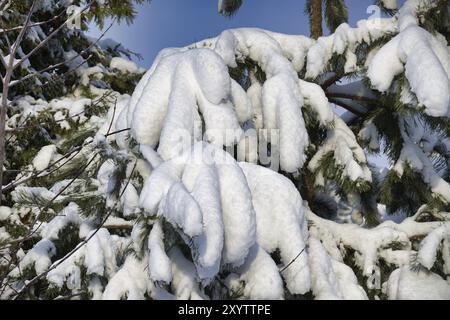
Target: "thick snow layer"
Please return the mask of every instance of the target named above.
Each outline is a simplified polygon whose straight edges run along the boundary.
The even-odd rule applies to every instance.
[[[329,102],[323,90],[319,85],[301,80],[299,80],[300,91],[304,99],[305,104],[310,106],[317,114],[319,120],[322,125],[329,125],[334,119],[334,114]]]
[[[198,236],[202,233],[203,227],[202,212],[199,205],[196,201],[181,183],[177,182],[170,187],[167,194],[161,204],[158,212],[169,222],[182,229],[184,233],[190,237]]]
[[[309,256],[312,281],[312,290],[317,300],[333,300],[337,299],[356,300],[368,299],[366,294],[362,287],[358,285],[357,279],[351,268],[342,263],[331,258],[327,253],[325,249],[319,240],[312,235],[309,239]]]
[[[61,236],[60,232],[67,226],[71,224],[78,226],[82,223],[82,219],[80,216],[79,207],[75,203],[71,203],[62,210],[59,214],[43,227],[41,232],[41,236],[50,240],[57,240]]]
[[[128,115],[130,122],[132,134],[139,143],[153,147],[159,143],[158,151],[165,160],[170,159],[189,149],[192,143],[201,139],[201,123],[200,112],[204,120],[207,139],[211,142],[219,145],[231,145],[237,142],[242,133],[236,113],[230,100],[231,92],[231,82],[226,66],[218,55],[211,50],[203,49],[198,49],[185,52],[176,53],[162,59],[151,76],[142,78],[141,82],[147,80],[147,84],[138,87],[133,96],[132,101],[139,99],[133,110],[131,102]],[[140,98],[133,97],[140,94]]]
[[[243,29],[226,30],[216,39],[215,50],[223,59],[229,67],[234,67],[238,61],[242,61],[247,57],[258,63],[262,70],[266,73],[267,79],[262,88],[262,99],[263,121],[264,129],[280,129],[280,160],[281,168],[288,172],[295,172],[305,161],[303,153],[309,141],[304,122],[300,109],[303,105],[303,100],[298,85],[298,77],[295,72],[301,70],[307,49],[311,45],[311,41],[306,41],[304,37],[285,36],[259,29]]]
[[[425,131],[419,126],[411,126],[411,118],[400,117],[400,131],[404,142],[402,151],[398,160],[393,169],[397,172],[400,177],[403,175],[405,163],[408,165],[414,170],[422,174],[424,182],[428,184],[432,192],[438,197],[448,202],[450,201],[450,184],[441,177],[436,171],[430,157],[426,154],[425,150],[421,148],[421,144],[417,144],[424,136]]]
[[[368,76],[374,88],[382,92],[386,92],[390,88],[394,77],[405,71],[405,74],[411,90],[416,96],[420,104],[425,107],[425,112],[431,116],[446,116],[449,114],[450,94],[450,58],[446,45],[439,41],[425,30],[415,25],[411,25],[385,45],[376,53],[368,67]]]
[[[429,233],[421,243],[420,246],[417,257],[417,262],[429,270],[432,268],[435,263],[437,258],[437,254],[440,248],[443,244],[443,239],[450,239],[450,222],[436,229]]]
[[[130,300],[144,300],[147,294],[153,289],[153,285],[148,276],[146,269],[148,265],[146,259],[139,260],[132,254],[127,256],[126,260],[122,266],[109,281],[105,288],[102,298],[104,300],[119,300],[123,298]]]
[[[174,159],[159,165],[145,182],[140,198],[140,203],[147,213],[163,217],[190,238],[189,242],[194,256],[198,274],[201,279],[210,279],[219,271],[221,260],[226,264],[237,266],[242,265],[250,247],[254,244],[256,229],[255,216],[250,192],[244,175],[234,159],[227,152],[206,143],[196,143],[188,154],[180,159]]]
[[[239,270],[240,276],[240,280],[244,282],[244,290],[243,294],[246,298],[254,300],[276,300],[283,299],[284,295],[283,282],[280,276],[278,268],[268,253],[263,250],[259,245],[255,244],[251,249],[244,265]]]
[[[304,153],[309,141],[301,111],[303,99],[299,86],[297,73],[303,69],[308,50],[314,41],[302,36],[289,36],[258,29],[244,28],[224,31],[219,37],[184,48],[162,50],[152,67],[140,81],[131,99],[127,113],[127,119],[132,134],[139,143],[155,148],[158,144],[158,151],[165,160],[175,157],[201,138],[202,132],[206,140],[219,146],[237,144],[242,136],[242,125],[249,121],[253,121],[256,128],[274,129],[279,130],[280,142],[280,161],[282,170],[295,173],[305,161]],[[229,78],[227,67],[235,67],[238,61],[242,62],[247,58],[254,60],[266,74],[268,79],[258,90],[257,83],[246,93],[235,80]],[[331,118],[327,103],[323,101],[325,97],[311,84],[309,88],[315,88],[310,95],[304,82],[304,94],[308,96],[310,105],[317,110],[322,122]],[[202,129],[202,121],[204,121],[204,133]]]
[[[12,214],[12,212],[11,208],[4,206],[0,206],[0,221],[4,221],[9,219]]]
[[[307,236],[307,225],[303,213],[302,204],[302,200],[297,190],[290,180],[268,169],[248,163],[239,163],[246,176],[251,192],[253,204],[256,212],[257,236],[258,243],[266,252],[271,253],[279,248],[283,266],[291,264],[282,274],[285,279],[290,292],[296,294],[303,294],[309,291],[310,287],[310,278],[308,262],[308,254],[305,248]]]
[[[383,290],[387,295],[390,300],[450,300],[450,284],[435,273],[429,272],[419,272],[411,271],[409,266],[405,266],[394,271],[391,274],[388,281],[383,286]]]
[[[327,154],[332,153],[336,165],[342,167],[344,176],[348,177],[352,181],[362,180],[360,181],[371,182],[373,177],[367,164],[367,159],[363,150],[359,145],[354,134],[348,127],[343,120],[336,116],[334,118],[334,128],[328,130],[328,134],[327,139],[311,160],[308,167],[311,172],[316,172],[320,167],[320,162]],[[315,182],[320,184],[320,180]]]
[[[56,248],[52,241],[46,239],[42,239],[29,251],[27,253],[20,262],[17,272],[21,272],[29,267],[34,268],[37,275],[44,273],[50,267],[51,263],[51,259],[56,253]]]
[[[87,268],[87,274],[95,274],[101,276],[106,276],[111,277],[115,272],[117,267],[115,247],[114,242],[111,237],[107,229],[101,228],[87,243],[85,247],[85,252],[84,263]]]
[[[139,67],[133,61],[119,57],[113,57],[110,62],[110,66],[112,69],[116,69],[122,72],[137,73],[140,71]]]
[[[396,31],[396,25],[394,19],[377,19],[375,22],[370,20],[363,20],[359,21],[356,28],[350,28],[347,24],[343,24],[338,27],[333,35],[320,37],[308,51],[307,60],[307,70],[306,77],[314,79],[324,72],[333,55],[338,54],[345,54],[346,58],[346,71],[354,71],[355,64],[355,52],[357,45],[363,43],[370,44],[386,34],[391,33]]]
[[[62,288],[65,283],[69,289],[80,289],[82,280],[80,266],[84,266],[87,270],[87,274],[95,278],[95,276],[102,276],[109,278],[113,276],[117,268],[116,255],[116,247],[113,239],[105,228],[101,228],[93,235],[94,229],[89,235],[90,239],[87,243],[78,245],[76,250],[70,255],[60,260],[55,261],[51,266],[52,270],[49,271],[46,277],[49,282],[56,287]]]
[[[148,271],[149,269],[150,278],[154,281],[162,281],[166,283],[170,283],[172,279],[171,264],[169,259],[165,251],[164,246],[164,236],[162,228],[161,221],[158,221],[154,223],[148,239],[149,256]]]
[[[54,145],[49,145],[41,148],[41,149],[34,158],[32,162],[33,166],[37,171],[41,171],[47,168],[57,152],[56,150],[56,146]]]
[[[326,250],[331,257],[339,262],[343,262],[343,257],[340,248],[343,246],[347,246],[356,250],[355,257],[355,261],[365,277],[370,277],[375,273],[379,272],[378,262],[379,258],[379,251],[393,243],[401,244],[404,248],[409,249],[410,245],[409,239],[406,233],[397,230],[385,224],[383,224],[373,229],[365,229],[353,224],[338,224],[332,221],[323,219],[315,215],[306,207],[304,207],[309,221],[314,224],[314,236],[321,239]]]
[[[122,212],[124,217],[129,217],[133,216],[139,212],[139,196],[135,187],[130,183],[126,186],[126,188],[124,192],[123,190],[123,194],[120,200],[122,207]]]
[[[172,265],[172,269],[173,279],[171,285],[173,292],[176,295],[177,299],[184,300],[202,300],[207,299],[205,295],[199,287],[197,280],[197,276],[195,267],[190,261],[185,258],[180,250],[176,248],[171,249],[169,254]]]
[[[222,252],[224,244],[224,227],[223,223],[220,196],[220,191],[218,183],[218,175],[215,166],[199,166],[193,163],[187,165],[183,174],[183,181],[195,199],[193,204],[198,205],[200,217],[199,232],[199,236],[193,239],[193,246],[198,252],[197,270],[201,279],[208,279],[219,272]],[[189,215],[185,215],[186,219],[190,219]]]
[[[385,8],[391,10],[397,9],[397,0],[382,0],[382,3]]]
[[[436,6],[438,2],[431,0],[408,0],[403,4],[399,10],[399,14],[398,21],[400,31],[404,30],[410,26],[417,26],[419,23],[420,15],[420,11],[432,8]]]

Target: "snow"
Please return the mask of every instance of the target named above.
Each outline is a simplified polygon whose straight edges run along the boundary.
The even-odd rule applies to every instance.
[[[405,266],[394,271],[391,274],[388,281],[383,286],[383,292],[385,292],[390,300],[450,300],[450,284],[435,273],[429,272],[421,272],[423,271],[415,272],[410,270],[409,266]]]
[[[411,26],[415,26],[419,24],[419,12],[427,8],[433,8],[438,4],[434,1],[428,0],[407,0],[402,6],[399,10],[399,15],[398,19],[399,29],[402,31],[406,29]]]
[[[358,137],[364,141],[368,142],[369,145],[368,145],[371,150],[375,150],[375,151],[380,149],[379,133],[377,127],[372,122],[368,122],[366,121],[363,126],[358,135]]]
[[[436,261],[437,257],[437,253],[444,239],[450,239],[450,223],[446,223],[446,224],[440,227],[435,229],[426,236],[424,240],[421,242],[417,257],[417,262],[429,270],[432,268]]]
[[[205,295],[199,287],[198,285],[196,271],[195,266],[188,260],[184,257],[180,250],[176,248],[170,249],[170,258],[172,262],[172,269],[173,279],[171,285],[172,289],[177,298],[181,300],[202,300],[207,299]]]
[[[159,204],[164,197],[168,192],[172,185],[179,181],[182,169],[177,170],[176,164],[172,161],[173,162],[165,162],[157,167],[152,173],[149,178],[145,180],[143,188],[140,194],[139,203],[140,207],[143,208],[148,215],[156,215],[158,212],[158,208]]]
[[[138,73],[140,70],[138,66],[133,61],[119,57],[113,57],[110,62],[110,66],[112,69],[116,69],[122,72],[134,73]]]
[[[352,181],[360,181],[372,182],[372,176],[367,164],[367,160],[364,152],[358,143],[355,136],[348,126],[339,117],[335,116],[334,119],[334,128],[328,130],[327,139],[314,156],[309,163],[308,168],[311,172],[316,172],[320,167],[320,162],[327,154],[332,153],[335,163],[339,166],[343,168],[343,174]]]
[[[90,240],[86,243],[85,250],[84,263],[87,268],[87,274],[90,275],[95,274],[100,276],[107,275],[112,276],[115,272],[117,267],[116,266],[114,244],[108,231],[104,228],[100,228]]]
[[[243,293],[246,298],[254,300],[279,300],[284,298],[283,282],[280,276],[277,266],[271,258],[269,254],[256,244],[251,249],[245,263],[239,270],[240,276],[240,280],[244,282],[244,289]]]
[[[12,211],[10,207],[2,206],[0,206],[0,221],[4,221],[9,219],[12,214]]]
[[[310,48],[307,55],[307,68],[306,79],[314,79],[324,72],[331,59],[334,54],[345,54],[346,58],[346,63],[345,67],[346,71],[351,72],[355,70],[355,52],[357,45],[363,43],[370,44],[386,34],[392,33],[396,31],[396,25],[394,19],[384,19],[378,18],[374,24],[372,20],[360,20],[357,24],[357,28],[352,28],[346,24],[342,24],[336,29],[335,33],[329,36],[320,37]]]
[[[253,246],[256,235],[256,227],[255,214],[251,198],[252,196],[243,171],[229,154],[221,150],[212,150],[204,145],[204,156],[209,153],[215,152],[216,165],[220,192],[219,199],[221,206],[225,240],[223,258],[225,263],[229,263],[235,266],[240,266],[243,262],[248,253],[249,249]],[[199,180],[198,184],[205,183]]]
[[[111,278],[106,286],[102,296],[102,300],[119,300],[126,297],[129,300],[144,300],[147,293],[153,289],[153,285],[147,275],[146,268],[147,266],[147,262],[144,258],[141,262],[133,255],[128,255],[122,267]]]
[[[310,287],[310,278],[308,262],[308,255],[305,249],[308,232],[305,217],[303,216],[302,201],[300,195],[290,180],[268,169],[248,163],[239,163],[246,176],[251,192],[253,204],[256,213],[257,237],[257,242],[266,252],[271,253],[279,249],[283,265],[286,266],[292,262],[288,269],[283,272],[289,291],[294,294],[303,294],[309,291]],[[303,251],[303,252],[293,263],[292,261]]]
[[[98,171],[97,175],[97,179],[99,183],[99,192],[101,192],[105,194],[108,194],[112,192],[115,186],[115,176],[114,174],[116,170],[116,166],[113,160],[109,159],[108,159],[101,165]]]
[[[62,288],[65,283],[69,289],[80,289],[82,280],[80,266],[85,266],[87,270],[87,274],[92,276],[95,280],[95,275],[110,278],[115,272],[117,268],[114,242],[108,231],[101,227],[97,232],[93,229],[88,235],[91,239],[86,243],[80,243],[76,248],[72,254],[54,262],[50,267],[51,268],[46,277],[49,282],[56,287]]]
[[[50,266],[52,262],[51,259],[56,253],[56,248],[52,241],[46,239],[42,239],[29,251],[27,253],[19,263],[19,270],[24,270],[28,267],[33,267],[37,275],[44,273]]]
[[[341,224],[315,216],[307,207],[304,207],[309,221],[314,224],[314,236],[321,239],[324,247],[333,259],[343,263],[343,257],[339,248],[342,246],[347,246],[356,250],[355,257],[356,264],[365,276],[370,278],[374,273],[379,272],[378,260],[379,258],[378,253],[382,248],[386,248],[393,242],[401,244],[403,248],[410,249],[410,244],[409,239],[406,233],[397,230],[384,223],[373,229],[365,229],[353,224]],[[371,282],[366,284],[370,287],[374,286]]]
[[[334,115],[324,91],[319,85],[301,80],[299,80],[300,91],[305,100],[305,104],[308,105],[317,113],[318,119],[322,125],[326,126],[330,124],[334,119]]]
[[[137,88],[139,95],[139,89],[142,88],[142,92],[137,104],[133,106],[135,99],[133,94],[128,113],[131,120],[131,133],[138,142],[153,148],[159,143],[158,152],[164,160],[170,159],[189,149],[193,141],[198,141],[200,138],[196,129],[200,120],[199,112],[201,112],[205,122],[208,140],[219,145],[230,145],[239,138],[241,131],[238,120],[229,97],[231,93],[231,82],[226,67],[217,54],[210,50],[204,49],[199,49],[186,52],[176,53],[162,59],[151,76],[142,78],[141,82],[148,80],[145,86]],[[226,137],[226,129],[236,131],[236,137]]]
[[[198,236],[202,233],[203,225],[202,212],[198,204],[181,183],[177,182],[170,187],[159,208],[158,214],[162,215],[167,221],[180,228],[190,237]]]
[[[312,290],[316,300],[366,300],[368,299],[366,294],[362,287],[358,285],[357,279],[351,268],[342,263],[331,258],[327,253],[325,249],[319,240],[312,235],[309,240],[309,258],[312,281]]]
[[[418,140],[424,137],[425,131],[421,131],[420,126],[411,126],[411,118],[400,117],[400,131],[404,142],[402,150],[399,158],[393,169],[398,173],[399,177],[403,176],[405,163],[408,165],[414,170],[422,174],[424,182],[428,184],[436,197],[444,199],[446,201],[450,201],[450,184],[443,179],[435,170],[433,163],[422,148],[414,141],[412,139]]]
[[[397,0],[382,0],[383,6],[387,9],[388,9],[392,10],[397,9]]]
[[[120,200],[122,207],[123,216],[126,217],[130,217],[136,215],[139,211],[139,196],[137,191],[133,184],[129,183],[126,187],[126,188]]]
[[[51,161],[54,157],[57,152],[56,150],[56,146],[54,145],[49,145],[41,148],[41,149],[34,158],[32,162],[33,165],[36,170],[39,171],[45,170],[49,165]]]
[[[220,196],[217,184],[217,176],[212,175],[215,173],[214,168],[208,167],[204,170],[199,170],[197,177],[194,177],[195,184],[187,187],[192,190],[192,194],[201,211],[200,219],[203,219],[203,227],[200,222],[200,234],[193,239],[193,246],[198,253],[198,257],[195,261],[200,279],[211,279],[219,272],[223,246],[224,246],[224,228],[221,215]],[[182,178],[186,181],[186,176],[190,174],[188,165]],[[187,215],[185,219],[190,218]]]
[[[381,48],[375,55],[369,65],[367,74],[374,88],[382,92],[386,92],[390,87],[394,77],[398,75],[404,71],[412,92],[416,95],[419,103],[425,107],[425,112],[431,116],[437,117],[442,116],[447,116],[449,112],[450,94],[450,58],[446,46],[426,31],[418,26],[411,25]]]
[[[166,254],[164,248],[164,237],[161,220],[159,220],[154,223],[148,239],[149,257],[148,269],[149,271],[150,279],[154,281],[161,281],[166,283],[170,283],[172,279],[171,264],[169,258]]]
[[[72,202],[59,213],[59,214],[43,227],[41,232],[41,236],[50,240],[56,240],[60,238],[60,233],[64,228],[70,224],[73,224],[78,226],[81,224],[82,220],[80,216],[80,211],[79,206]]]
[[[312,292],[316,299],[368,299],[363,288],[376,289],[373,275],[381,275],[383,264],[397,268],[383,286],[382,292],[391,299],[432,298],[450,299],[449,283],[437,274],[448,274],[450,269],[450,229],[448,213],[427,213],[441,221],[419,222],[427,207],[422,207],[417,214],[398,223],[387,220],[371,230],[362,227],[361,199],[356,191],[346,195],[346,201],[341,200],[332,181],[321,170],[324,157],[331,156],[341,178],[358,186],[373,183],[366,156],[357,138],[374,151],[380,150],[380,133],[374,122],[366,119],[356,136],[343,120],[356,120],[348,115],[336,115],[327,97],[333,97],[333,104],[345,103],[363,113],[370,111],[364,102],[344,98],[349,94],[376,100],[383,94],[400,95],[401,103],[433,117],[449,117],[450,81],[450,60],[446,41],[443,36],[429,33],[419,25],[421,6],[435,6],[430,0],[408,0],[394,18],[359,21],[355,28],[342,23],[334,34],[313,40],[303,36],[286,35],[255,28],[233,29],[183,48],[169,48],[161,51],[150,69],[141,79],[132,96],[115,94],[106,116],[87,119],[85,112],[94,100],[84,98],[79,88],[65,98],[53,100],[49,103],[26,96],[16,100],[11,106],[20,112],[8,119],[7,129],[15,129],[26,118],[48,110],[62,129],[70,129],[69,118],[85,126],[99,128],[86,154],[101,146],[109,160],[103,161],[91,182],[95,189],[87,191],[83,178],[59,181],[51,188],[18,187],[11,194],[14,208],[0,207],[0,241],[12,238],[3,223],[19,224],[40,212],[35,204],[28,204],[19,212],[19,203],[34,197],[43,201],[52,199],[69,183],[73,184],[53,202],[64,209],[53,212],[54,216],[35,229],[36,246],[18,253],[21,268],[34,268],[37,274],[49,271],[47,279],[51,286],[75,292],[86,287],[94,299],[201,299],[236,296],[246,299],[278,299]],[[419,116],[397,115],[403,146],[393,169],[401,177],[407,165],[422,175],[435,197],[450,202],[450,186],[431,160],[435,149],[446,149],[450,144],[420,123]],[[321,195],[336,202],[340,223],[320,218],[311,211],[293,181],[307,161],[306,149],[316,152],[307,166],[316,178],[315,185],[325,189]],[[114,211],[99,230],[97,217],[85,216],[69,196],[80,189],[90,195],[106,195],[108,200],[117,201]],[[101,79],[111,70],[136,74],[143,72],[135,63],[115,56],[108,67],[83,65],[77,71],[84,86]],[[78,228],[79,243],[73,255],[54,261],[62,231],[69,225]],[[358,80],[322,89],[323,84],[336,75],[328,68],[338,54],[346,73],[360,72]],[[29,170],[44,170],[58,158],[58,136],[53,145],[44,146],[32,161]],[[312,146],[302,109],[307,108],[326,132],[325,142]],[[128,177],[135,166],[138,175],[127,181],[117,181],[115,156],[129,160],[126,172]],[[230,69],[250,60],[254,66],[244,69],[243,86],[230,76]],[[358,47],[375,44],[366,60],[360,59]],[[397,8],[396,0],[382,0],[387,9]],[[73,68],[86,61],[77,56],[67,67]],[[354,272],[362,275],[367,282],[362,288]],[[119,187],[120,199],[111,199],[114,189]],[[102,47],[116,46],[112,41],[100,41]],[[91,86],[93,95],[106,93]],[[20,269],[15,267],[10,276],[18,277]],[[383,37],[392,39],[385,44],[376,42]],[[75,51],[67,51],[64,57],[75,57]],[[352,258],[352,269],[343,263]],[[110,130],[124,132],[108,136]]]

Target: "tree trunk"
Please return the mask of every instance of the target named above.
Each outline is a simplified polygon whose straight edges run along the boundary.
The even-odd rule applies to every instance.
[[[310,15],[311,15],[310,19],[311,23],[310,27],[311,33],[311,37],[315,39],[317,39],[321,36],[323,35],[322,22],[322,0],[311,0],[311,10]]]
[[[5,79],[3,83],[3,89],[0,110],[0,205],[2,201],[3,175],[3,168],[5,160],[5,130],[6,114],[7,110],[8,102],[9,82],[11,78],[11,73],[8,69],[6,72]]]

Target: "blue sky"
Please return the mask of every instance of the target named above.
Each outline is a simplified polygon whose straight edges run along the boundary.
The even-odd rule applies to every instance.
[[[309,28],[308,19],[304,12],[305,0],[244,0],[244,4],[236,15],[230,19],[217,14],[217,0],[152,0],[151,2],[137,7],[138,14],[134,23],[128,27],[125,23],[115,26],[107,33],[106,38],[111,38],[121,43],[130,50],[140,53],[144,59],[138,63],[143,67],[148,68],[159,51],[166,47],[180,47],[210,37],[216,36],[225,29],[241,27],[257,27],[284,33],[309,35]],[[374,0],[346,0],[349,10],[350,24],[354,26],[358,20],[370,17],[372,13],[367,13],[368,7],[373,4]],[[92,36],[98,36],[100,32],[95,26],[90,32]]]

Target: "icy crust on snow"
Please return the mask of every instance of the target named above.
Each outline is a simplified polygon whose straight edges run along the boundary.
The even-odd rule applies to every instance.
[[[387,282],[383,284],[383,292],[387,295],[390,300],[450,300],[450,286],[449,282],[443,279],[438,275],[434,273],[421,271],[417,272],[411,270],[409,266],[405,266],[392,272]]]
[[[312,172],[316,172],[316,184],[322,186],[324,185],[324,180],[323,173],[318,171],[320,167],[320,163],[323,157],[331,153],[333,154],[333,158],[337,166],[342,168],[344,175],[354,182],[358,181],[367,182],[372,182],[372,175],[367,163],[367,159],[363,150],[357,141],[355,136],[341,118],[334,116],[334,128],[328,130],[327,138],[323,145],[319,147],[317,152],[311,160],[307,168]]]

